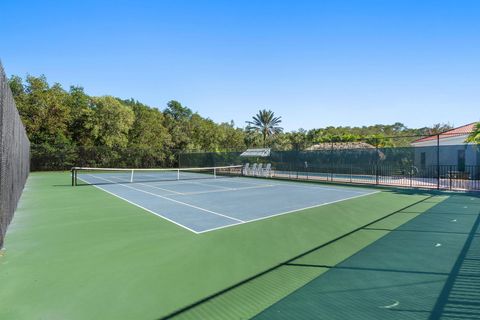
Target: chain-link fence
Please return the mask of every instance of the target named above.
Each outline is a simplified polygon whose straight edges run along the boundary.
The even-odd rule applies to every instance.
[[[169,168],[178,166],[178,152],[175,150],[159,150],[146,147],[118,148],[113,148],[98,146],[51,145],[45,144],[31,145],[31,167],[32,171],[58,170],[70,170],[73,166],[82,167],[93,167],[134,168]]]
[[[0,162],[0,249],[3,245],[3,241],[7,227],[12,218],[27,178],[29,173],[30,159],[30,144],[13,99],[2,65],[0,63],[0,153],[1,157]]]
[[[375,138],[345,142],[331,141],[314,144],[304,150],[272,151],[268,158],[241,157],[242,150],[223,152],[182,152],[170,149],[156,149],[148,146],[131,148],[111,148],[98,146],[50,145],[31,145],[32,159],[31,164],[32,170],[68,170],[72,167],[149,168],[188,168],[226,166],[250,163],[271,164],[273,176],[280,178],[383,185],[445,189],[480,190],[480,145],[465,142],[469,132],[445,133],[429,136],[408,136]]]
[[[397,186],[402,187],[415,187],[456,190],[480,190],[480,145],[473,144],[464,142],[466,135],[462,134],[445,134],[428,137],[411,137],[411,147],[382,147],[360,143],[346,143],[330,142],[317,145],[318,149],[289,151],[272,151],[269,157],[261,158],[241,157],[239,152],[192,152],[179,154],[179,167],[219,166],[258,163],[265,164],[270,163],[272,168],[271,174],[277,178],[310,180],[346,183],[354,183]]]

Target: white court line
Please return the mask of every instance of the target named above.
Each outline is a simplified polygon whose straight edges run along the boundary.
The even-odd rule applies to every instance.
[[[294,181],[289,181],[285,183],[274,184],[276,183],[270,183],[270,185],[277,186],[290,186],[300,188],[317,189],[322,190],[326,190],[343,192],[358,193],[362,193],[362,194],[366,191],[359,191],[353,190],[349,188],[333,188],[317,186],[306,185],[305,183]],[[257,185],[265,185],[263,184],[258,184],[246,182],[235,180],[235,182],[252,184]],[[232,178],[235,179],[237,178]]]
[[[116,194],[105,189],[98,185],[92,184],[85,180],[80,177],[77,178],[89,184],[90,184],[96,188],[97,188],[111,195],[127,202],[133,205],[153,214],[168,221],[172,223],[196,234],[199,234],[199,232],[192,229],[175,221],[168,218],[158,213],[144,207],[138,204],[120,196]]]
[[[261,184],[248,187],[230,188],[231,187],[216,186],[208,184],[199,183],[183,181],[176,181],[179,183],[174,184],[170,184],[170,186],[177,185],[195,184],[208,186],[209,187],[213,187],[222,188],[219,190],[200,191],[196,192],[179,192],[164,188],[157,187],[156,184],[150,183],[149,184],[137,182],[133,182],[132,184],[142,185],[153,188],[165,191],[171,192],[171,194],[165,194],[162,196],[185,195],[195,195],[200,194],[215,193],[233,191],[245,190],[262,188],[273,187],[274,185]],[[119,178],[114,178],[117,179]]]
[[[251,182],[243,181],[243,178],[239,177],[234,177],[236,178],[227,178],[222,180],[222,181],[234,183],[238,183],[252,185],[258,186],[259,185],[265,185],[265,183],[255,183]],[[239,179],[241,180],[236,180]]]
[[[166,194],[162,196],[183,195],[192,195],[201,194],[214,193],[231,191],[235,191],[252,189],[272,187],[276,185],[268,184],[254,184],[253,186],[247,187],[232,188],[230,187],[216,186],[211,184],[207,184],[196,182],[177,180],[175,184],[169,184],[169,186],[195,184],[202,185],[214,188],[219,188],[222,190],[197,191],[199,192],[179,192],[164,188],[156,187],[157,183],[161,183],[163,182],[147,183],[133,182],[132,184],[142,185],[165,191],[171,192],[171,194]],[[119,179],[118,177],[114,179]]]
[[[191,177],[193,178],[179,179],[177,178],[176,169],[171,170],[176,175],[172,175],[172,179],[166,179],[163,181],[173,181],[180,182],[180,184],[188,184],[186,183],[194,184],[203,185],[212,187],[212,185],[206,184],[199,182],[195,182],[190,180],[198,180],[202,179],[215,180],[220,178],[218,177],[214,178],[212,174],[210,179],[205,176],[202,176],[202,178],[197,178]],[[140,176],[141,177],[147,177],[158,178],[158,176],[145,174]],[[218,186],[214,186],[214,187],[221,188],[228,188],[226,187]],[[161,178],[160,180],[154,181],[157,182],[162,182]],[[134,180],[133,183],[137,183]]]
[[[154,188],[165,191],[175,194],[183,195],[182,194],[182,193],[174,191],[174,190],[167,189],[154,186],[151,186],[153,185],[137,182],[133,182],[133,184],[145,185],[146,186]],[[110,179],[119,179],[121,178],[114,177],[110,177]],[[105,180],[104,177],[103,179]]]
[[[216,188],[228,190],[231,190],[232,188],[222,186],[218,186],[214,184],[208,184],[199,182],[189,181],[182,181],[186,184],[194,184],[206,186]],[[215,180],[212,181],[216,181],[216,178]]]
[[[348,200],[362,197],[374,194],[381,192],[382,191],[377,191],[373,192],[354,196],[329,202],[324,203],[307,207],[301,208],[275,214],[254,219],[245,221],[244,222],[243,224],[262,220],[267,219],[278,216],[296,212],[314,208],[331,204]],[[229,227],[234,225],[230,225],[228,226],[222,226],[202,231],[198,232],[200,234]]]
[[[325,190],[348,193],[361,193],[363,194],[367,191],[359,191],[353,190],[349,188],[344,188],[346,189],[340,188],[330,188],[326,187],[310,186],[303,184],[286,183],[284,184],[273,184],[276,186],[281,186],[303,188],[312,189]]]
[[[170,186],[178,185],[193,184],[211,187],[214,188],[223,189],[227,189],[229,190],[233,188],[231,188],[223,186],[219,186],[214,184],[200,183],[202,182],[192,181],[187,179],[183,180],[171,179],[167,179],[169,180],[160,180],[148,182],[148,186],[160,184]],[[158,189],[168,191],[179,194],[183,194],[185,193],[178,192],[171,190],[167,189],[163,189],[159,187],[155,187]],[[222,178],[218,178],[212,178],[208,180],[210,181],[215,181]],[[137,182],[134,181],[131,183],[136,184],[141,184],[145,185],[145,183]],[[145,175],[141,177],[148,177],[149,175]],[[155,176],[150,175],[153,179]],[[119,178],[113,177],[116,179],[121,179]],[[172,182],[173,183],[168,183],[168,182]]]
[[[154,185],[142,183],[137,183],[139,182],[135,183],[135,182],[132,184],[137,184],[142,185],[153,188],[165,191],[171,192],[172,194],[183,195],[185,194],[183,193],[172,190],[158,187]]]
[[[272,185],[260,185],[258,186],[245,187],[235,188],[229,188],[225,190],[213,190],[207,191],[189,192],[183,193],[180,195],[193,195],[202,194],[215,193],[228,192],[245,190],[254,189],[266,188],[275,187]],[[173,194],[172,194],[170,195],[175,195]]]
[[[200,231],[195,231],[181,224],[163,216],[153,211],[143,207],[135,203],[93,184],[96,187],[116,197],[126,201],[134,205],[158,216],[177,225],[195,233],[199,234],[235,226],[236,225],[248,223],[262,220],[272,218],[278,216],[314,208],[339,202],[370,195],[375,194],[382,191],[376,191],[341,199],[330,202],[323,203],[316,205],[292,210],[245,221],[234,218],[225,215],[214,213],[230,219],[236,220],[240,222]],[[256,187],[244,187],[250,189],[271,186],[288,186],[291,184],[259,184],[240,181],[235,180],[235,182],[243,183],[253,185]],[[188,206],[193,206],[173,199],[167,198],[138,189],[130,187],[120,183],[116,183],[122,185],[122,186],[131,188],[136,190],[172,201],[187,205]],[[319,187],[314,187],[306,186],[304,187],[311,188],[333,190],[337,191],[343,189],[335,189]],[[99,177],[95,177],[110,182],[115,183],[106,179]],[[218,190],[219,191],[208,191],[211,192],[223,192]],[[205,211],[206,209],[195,207]],[[79,178],[84,181],[86,180]]]
[[[206,186],[214,188],[225,189],[233,189],[233,188],[222,186],[218,186],[214,184],[210,184],[198,182],[197,181],[185,180],[169,180],[165,181],[159,181],[151,182],[151,184],[155,184],[161,183],[159,184],[170,186],[190,184],[194,184]],[[214,179],[209,179],[209,181],[226,181],[222,178],[218,178]]]
[[[285,181],[285,183],[268,183],[268,185],[282,187],[290,187],[311,189],[326,190],[334,191],[339,192],[362,193],[362,194],[366,191],[357,191],[350,188],[334,188],[315,186],[308,185],[304,182],[296,181]],[[267,184],[265,183],[258,183],[243,181],[245,180],[256,179],[252,177],[235,177],[233,178],[229,178],[221,179],[221,181],[229,181],[229,179],[237,183],[250,184],[248,185],[262,186]],[[169,185],[182,184],[195,183],[190,181],[184,180],[170,180],[164,182],[176,182]],[[214,186],[214,184],[208,184],[208,186],[212,187],[225,188],[229,187],[218,186]],[[217,179],[212,179],[209,181],[217,181]],[[113,177],[120,180],[124,178],[122,178]],[[196,181],[196,184],[203,184],[201,183]],[[175,191],[171,191],[172,193],[176,193]],[[161,181],[157,183],[162,183]],[[202,185],[207,185],[206,183]]]
[[[116,183],[118,185],[135,190],[141,192],[170,201],[183,205],[214,214],[220,216],[233,220],[243,223],[245,222],[245,221],[238,219],[219,213],[206,209],[199,207],[183,202],[173,199],[166,197],[153,193],[143,190],[136,188],[120,183]],[[112,183],[116,182],[100,177],[90,174],[93,177],[107,181]]]
[[[395,300],[395,302],[393,304],[384,306],[379,306],[379,308],[383,308],[388,309],[396,307],[401,304],[400,303],[400,302]]]
[[[198,182],[179,180],[177,180],[178,183],[173,184],[169,184],[169,186],[180,185],[185,185],[192,184],[210,187],[212,188],[223,189],[227,191],[237,190],[235,188],[231,188],[222,186],[217,186],[213,184],[207,184]],[[150,183],[148,184],[138,182],[133,182],[133,184],[138,184],[147,186],[155,188],[160,190],[169,191],[175,194],[181,195],[192,194],[192,193],[187,192],[181,193],[183,192],[178,192],[171,190],[163,188],[158,187],[157,188],[156,183],[163,183],[161,182]],[[213,191],[217,191],[219,190],[215,190]]]

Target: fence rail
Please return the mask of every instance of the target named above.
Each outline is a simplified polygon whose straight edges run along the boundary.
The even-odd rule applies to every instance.
[[[247,163],[271,163],[274,177],[292,179],[393,186],[419,188],[427,188],[447,190],[467,190],[480,191],[480,146],[466,144],[464,145],[446,146],[358,149],[340,150],[304,151],[272,151],[270,156],[265,158],[242,158],[238,152],[186,153],[178,155],[181,166],[188,167],[229,165],[235,165]]]
[[[385,166],[356,167],[358,166],[320,167],[296,168],[287,164],[275,168],[273,172],[273,177],[292,179],[311,180],[346,183],[367,184],[404,187],[421,188],[430,188],[448,190],[480,190],[480,179],[476,178],[473,173],[479,172],[480,166],[468,166],[466,171],[460,173],[457,166],[449,165],[443,165],[439,167],[440,175],[438,179],[437,167],[424,168],[422,171],[417,171],[416,167],[402,169]]]

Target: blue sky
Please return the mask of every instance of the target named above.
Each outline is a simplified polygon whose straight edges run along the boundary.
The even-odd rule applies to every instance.
[[[480,119],[480,1],[417,0],[255,1],[145,1],[66,1],[3,1],[0,5],[0,56],[8,75],[45,74],[50,82],[60,82],[66,89],[71,85],[82,85],[90,95],[110,95],[137,100],[163,109],[167,101],[174,99],[216,121],[234,121],[240,127],[260,108],[271,109],[283,117],[283,126],[288,130],[341,125],[355,126],[401,122],[410,127],[420,127],[442,122],[460,125]]]

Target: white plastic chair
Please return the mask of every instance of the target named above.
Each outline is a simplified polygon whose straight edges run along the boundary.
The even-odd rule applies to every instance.
[[[249,173],[249,168],[250,170],[249,165],[249,163],[245,163],[244,165],[242,174],[244,175],[248,175]]]
[[[249,174],[250,175],[255,175],[257,171],[257,163],[254,163],[251,168]]]
[[[271,168],[271,163],[268,163],[265,168],[264,171],[264,176],[269,177],[273,176],[272,175]]]
[[[257,171],[255,175],[258,176],[262,176],[263,172],[263,164],[261,163],[259,163],[257,167]]]

